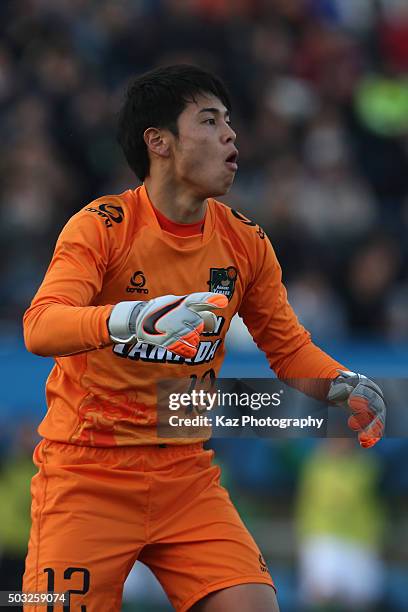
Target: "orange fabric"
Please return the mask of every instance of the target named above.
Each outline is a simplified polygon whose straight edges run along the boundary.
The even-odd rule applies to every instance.
[[[204,218],[198,222],[185,224],[175,222],[167,218],[163,213],[153,206],[153,209],[160,226],[163,230],[172,234],[180,236],[188,237],[196,235],[201,234],[204,223]]]
[[[53,258],[43,282],[24,317],[24,331],[27,348],[38,355],[54,355],[56,363],[47,381],[47,414],[39,428],[40,435],[51,440],[91,446],[156,444],[156,381],[171,378],[201,377],[218,373],[224,357],[224,340],[233,315],[239,312],[258,345],[267,355],[270,365],[280,378],[334,378],[341,365],[312,344],[309,334],[299,323],[287,300],[286,291],[281,281],[281,270],[271,245],[260,228],[215,200],[209,199],[202,235],[186,237],[174,236],[161,229],[144,186],[134,191],[129,190],[118,196],[107,196],[94,201],[71,218],[59,237]],[[193,359],[181,358],[164,349],[139,342],[132,346],[111,345],[106,323],[113,305],[123,300],[148,300],[157,296],[169,294],[181,295],[213,289],[218,268],[228,275],[217,282],[217,291],[230,293],[228,307],[220,311],[218,332],[212,335],[202,334],[197,354]],[[174,439],[175,444],[190,443],[186,441]]]
[[[213,452],[203,450],[200,444],[182,447],[96,448],[82,447],[43,440],[35,449],[34,459],[39,471],[32,481],[32,526],[23,585],[24,592],[65,592],[69,589],[78,591],[72,597],[70,609],[75,610],[86,604],[87,612],[119,612],[123,585],[126,577],[136,559],[148,565],[163,586],[174,608],[179,612],[184,612],[208,593],[237,584],[256,583],[273,584],[259,549],[243,524],[226,491],[219,484],[219,467],[211,464]],[[45,607],[26,607],[25,612],[41,612]],[[62,606],[55,605],[54,612],[62,612]]]

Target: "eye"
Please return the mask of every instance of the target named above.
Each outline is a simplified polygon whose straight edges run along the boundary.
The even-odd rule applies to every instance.
[[[210,125],[216,125],[216,122],[214,118],[208,118],[210,119],[206,119],[203,123],[206,123]]]

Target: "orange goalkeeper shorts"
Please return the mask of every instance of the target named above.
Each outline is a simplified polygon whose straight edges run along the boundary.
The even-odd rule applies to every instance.
[[[160,582],[176,611],[185,611],[210,592],[244,583],[273,583],[259,549],[243,524],[226,491],[219,483],[220,471],[218,466],[212,464],[213,451],[204,451],[202,445],[99,448],[84,447],[43,440],[35,449],[34,460],[39,469],[32,481],[32,524],[23,587],[24,593],[41,593],[45,592],[70,593],[70,607],[57,603],[54,607],[36,606],[24,607],[26,611],[115,612],[120,610],[124,582],[135,561],[139,560],[148,566]]]

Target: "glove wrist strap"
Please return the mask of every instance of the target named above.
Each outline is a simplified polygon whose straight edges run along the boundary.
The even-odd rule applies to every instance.
[[[128,302],[121,302],[115,305],[108,321],[108,328],[110,337],[113,342],[126,344],[137,340],[136,335],[136,320],[140,312],[146,304],[146,302],[126,301]]]

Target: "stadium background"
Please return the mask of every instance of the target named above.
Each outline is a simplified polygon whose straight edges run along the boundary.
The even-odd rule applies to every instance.
[[[405,376],[408,353],[408,279],[407,274],[408,170],[408,3],[401,0],[11,0],[0,3],[0,130],[2,149],[0,164],[0,232],[1,242],[0,327],[1,331],[0,364],[2,391],[0,398],[0,590],[15,588],[25,550],[28,525],[28,495],[34,428],[44,411],[43,384],[52,362],[26,354],[22,345],[21,316],[45,272],[58,232],[69,216],[93,198],[136,185],[115,142],[115,117],[128,77],[158,65],[188,61],[214,70],[226,80],[234,100],[233,125],[237,131],[241,165],[233,190],[224,200],[261,224],[270,236],[282,264],[291,302],[316,341],[349,367],[373,376]],[[390,438],[368,452],[334,442],[329,445],[308,440],[278,441],[252,440],[216,441],[218,455],[231,496],[262,548],[279,590],[282,612],[309,610],[365,610],[400,611],[408,609],[408,511],[407,440]],[[230,353],[223,372],[227,376],[269,376],[265,361],[237,322],[230,338]],[[126,587],[126,610],[169,610],[149,576],[136,572]],[[341,592],[328,604],[331,581],[320,567],[325,558],[316,544],[323,534],[332,552]],[[308,571],[316,570],[315,596],[307,598]]]

